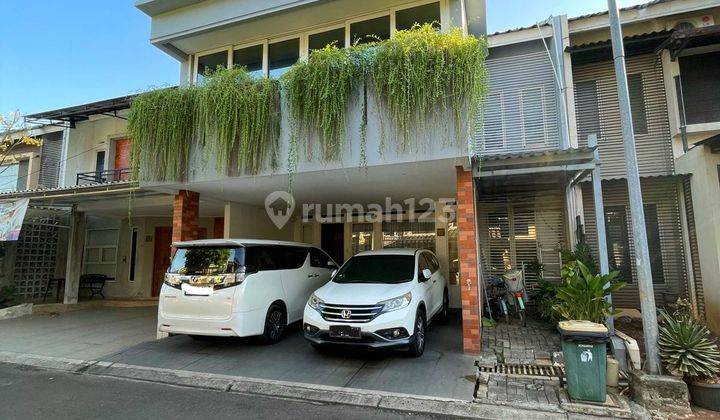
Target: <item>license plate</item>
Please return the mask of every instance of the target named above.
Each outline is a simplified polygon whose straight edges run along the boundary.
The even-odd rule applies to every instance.
[[[186,283],[181,283],[181,289],[185,295],[194,296],[208,296],[212,295],[213,291],[213,287],[203,287],[191,285]]]
[[[355,327],[344,325],[339,326],[330,326],[329,333],[330,337],[339,338],[357,338],[357,339],[361,338],[361,330],[359,327]]]

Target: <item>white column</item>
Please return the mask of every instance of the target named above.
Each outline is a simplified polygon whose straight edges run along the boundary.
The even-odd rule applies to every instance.
[[[65,281],[64,304],[74,304],[78,303],[79,287],[79,280],[82,273],[82,266],[84,247],[86,228],[86,218],[84,213],[73,210],[70,223],[70,231],[68,239],[67,259]]]

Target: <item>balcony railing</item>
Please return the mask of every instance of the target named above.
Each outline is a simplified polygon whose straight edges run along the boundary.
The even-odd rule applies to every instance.
[[[109,170],[85,172],[77,174],[76,183],[78,185],[98,184],[121,181],[126,181],[130,180],[131,172],[131,168],[119,168]]]

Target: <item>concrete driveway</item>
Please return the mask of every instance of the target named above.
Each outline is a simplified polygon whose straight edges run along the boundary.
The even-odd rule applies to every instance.
[[[406,357],[402,352],[384,352],[370,353],[339,350],[325,353],[316,352],[303,338],[299,326],[295,325],[284,340],[272,346],[265,346],[252,339],[213,338],[206,340],[194,340],[185,336],[177,336],[155,341],[156,308],[100,308],[67,313],[55,316],[35,316],[0,322],[0,351],[22,352],[49,356],[98,360],[144,366],[243,376],[253,378],[279,380],[471,400],[474,384],[474,357],[463,355],[459,317],[446,325],[432,324],[428,331],[426,352],[422,357],[415,359]]]

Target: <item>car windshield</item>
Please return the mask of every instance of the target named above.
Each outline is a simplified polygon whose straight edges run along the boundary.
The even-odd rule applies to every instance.
[[[353,256],[340,270],[332,280],[337,283],[377,283],[396,284],[411,281],[414,277],[414,255],[366,255],[362,256]]]
[[[245,265],[245,251],[243,247],[190,247],[186,248],[178,248],[173,258],[168,272],[172,274],[191,275],[213,275],[234,273]]]

